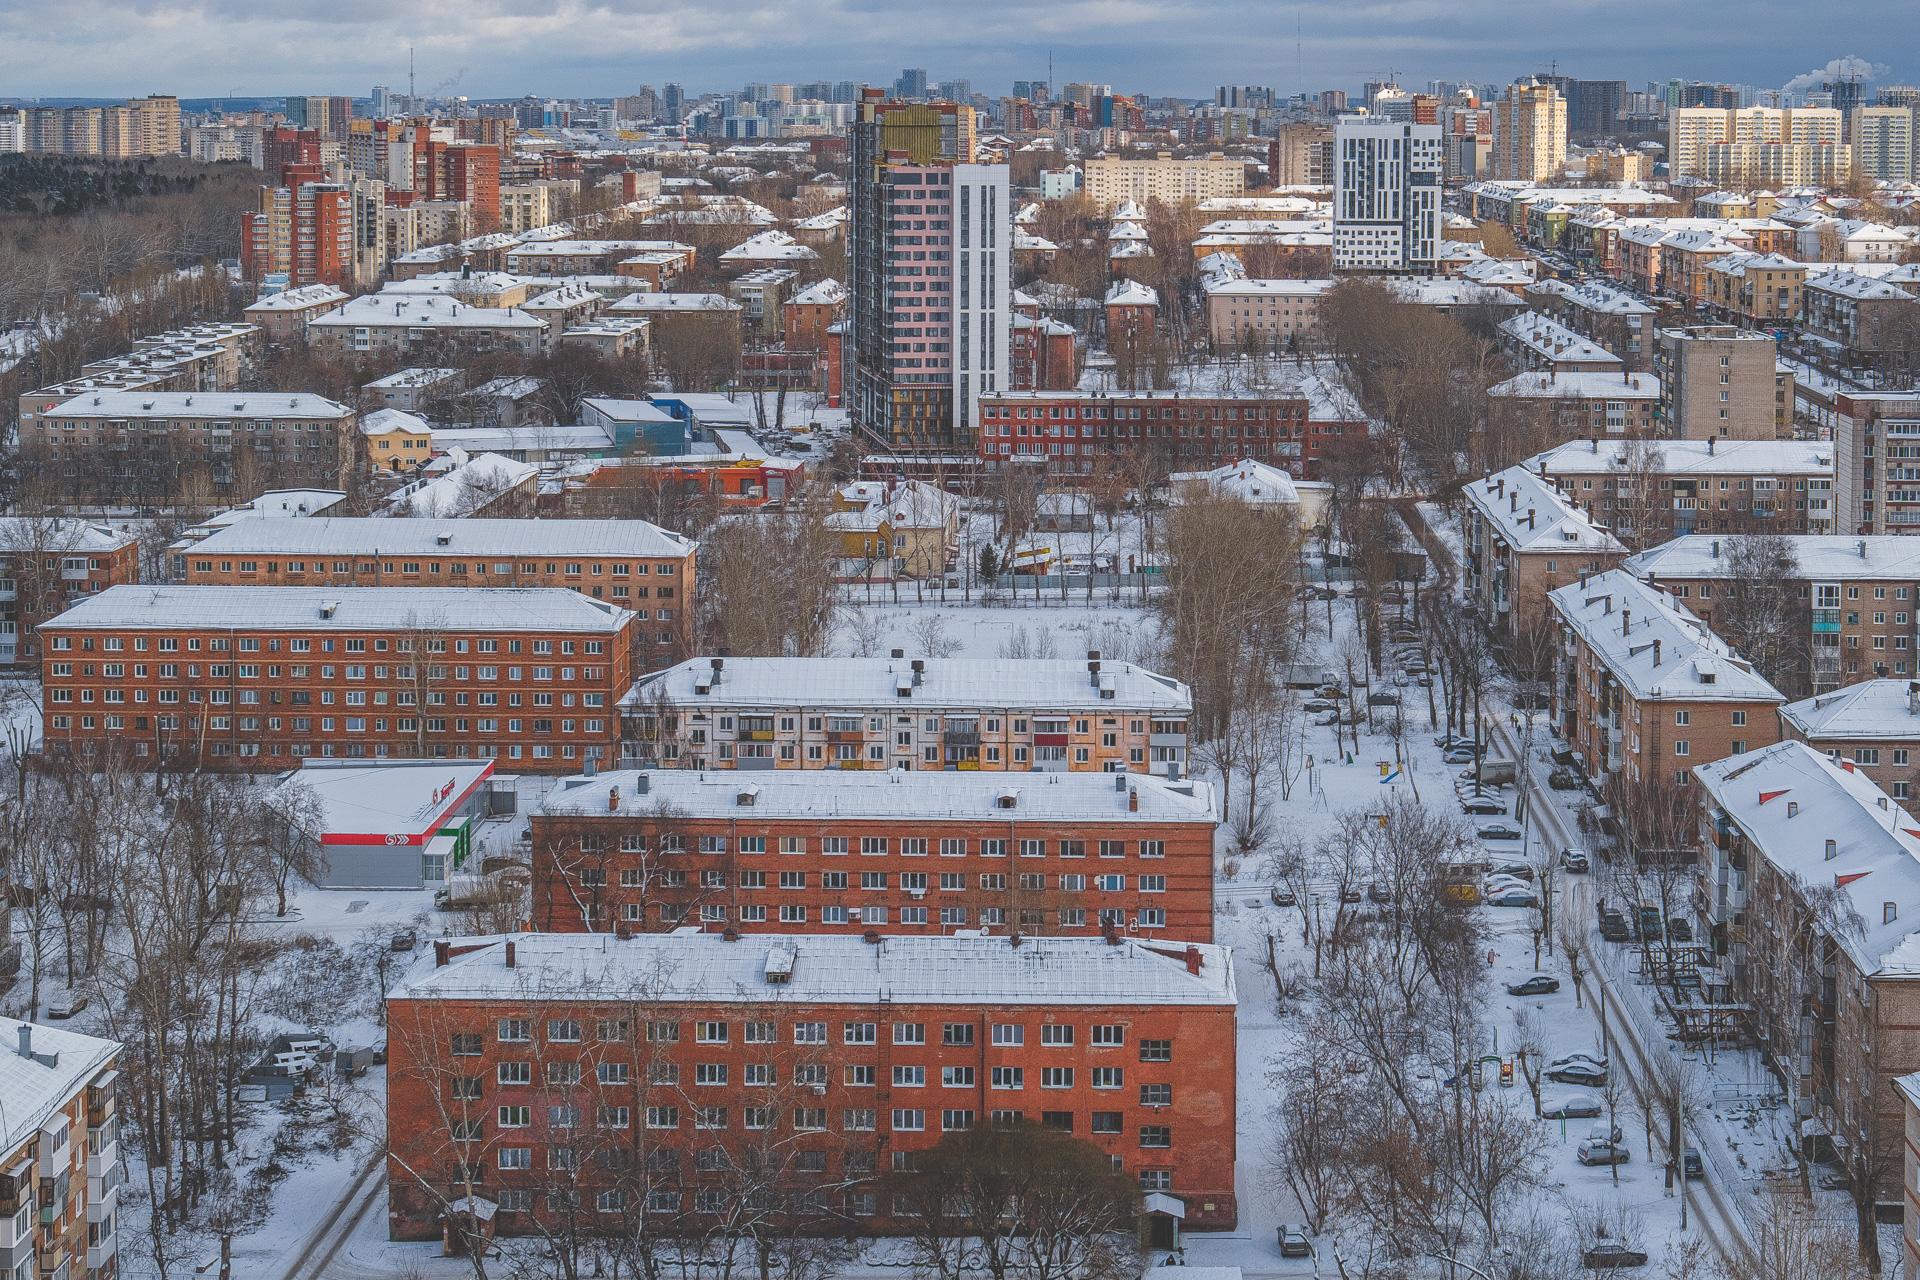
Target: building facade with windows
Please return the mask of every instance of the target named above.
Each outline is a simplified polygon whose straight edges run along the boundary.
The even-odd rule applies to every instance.
[[[140,572],[140,545],[134,536],[116,529],[69,518],[0,517],[0,665],[30,665],[39,662],[37,627],[80,599],[119,584],[137,582]]]
[[[890,658],[698,658],[643,677],[622,702],[625,759],[631,765],[708,769],[982,770],[1169,773],[1185,769],[1192,698],[1186,684],[1130,663],[1105,661],[1093,650],[1085,660],[908,659],[897,649]]]
[[[1912,679],[1873,678],[1787,704],[1780,711],[1784,738],[1801,741],[1843,766],[1863,773],[1897,801],[1907,802],[1920,778],[1920,683]]]
[[[1135,774],[867,771],[733,773],[654,769],[569,778],[545,798],[533,819],[534,926],[545,931],[662,931],[686,925],[754,932],[847,931],[936,936],[965,928],[1066,935],[1110,932],[1211,941],[1214,798],[1207,783]]]
[[[0,1262],[7,1276],[30,1280],[58,1277],[109,1279],[117,1274],[119,1197],[127,1178],[117,1105],[121,1044],[59,1028],[0,1017],[0,1075],[5,1079],[5,1109],[0,1114]]]
[[[306,758],[496,758],[515,771],[566,772],[615,760],[619,741],[618,699],[631,683],[633,614],[608,602],[554,588],[418,588],[406,591],[353,587],[119,586],[88,597],[40,627],[47,748],[68,752],[124,743],[134,758],[153,765],[189,761],[230,768],[291,768]]]
[[[177,576],[189,585],[442,588],[566,588],[633,612],[634,666],[652,668],[684,659],[691,642],[697,543],[646,521],[610,519],[493,519],[475,516],[458,518],[270,518],[235,521],[174,554]]]
[[[1236,1221],[1235,988],[1229,950],[1202,943],[1083,938],[744,935],[686,930],[633,936],[535,933],[437,945],[387,996],[389,1236],[399,1240],[438,1239],[449,1206],[480,1212],[500,1235],[528,1234],[577,1203],[590,1231],[631,1232],[639,1221],[712,1225],[755,1191],[741,1182],[743,1169],[776,1170],[796,1235],[902,1230],[883,1178],[950,1134],[990,1124],[1039,1124],[1090,1142],[1140,1182],[1149,1209],[1180,1216],[1185,1230],[1229,1230]]]
[[[1816,693],[1865,680],[1909,676],[1917,673],[1915,646],[1920,640],[1920,542],[1901,536],[1790,535],[1780,545],[1792,562],[1773,567],[1770,578],[1792,585],[1796,613],[1785,621],[1805,636],[1810,689]],[[1732,610],[1729,599],[1740,577],[1732,562],[1734,538],[1695,533],[1646,550],[1622,565],[1629,572],[1673,594],[1710,627]]]
[[[1442,139],[1440,126],[1343,115],[1336,120],[1334,136],[1335,177],[1332,264],[1334,271],[1432,272],[1438,261],[1441,213]]]
[[[1555,590],[1548,598],[1558,619],[1561,639],[1552,691],[1555,728],[1586,758],[1590,776],[1603,787],[1617,780],[1622,787],[1684,785],[1693,767],[1778,741],[1780,734],[1777,711],[1786,699],[1670,595],[1617,569]]]
[[[1820,441],[1721,441],[1711,437],[1704,440],[1659,439],[1647,445],[1619,438],[1574,441],[1535,456],[1524,465],[1556,485],[1566,497],[1635,548],[1651,547],[1687,533],[1825,533],[1847,526],[1836,519],[1835,443]]]

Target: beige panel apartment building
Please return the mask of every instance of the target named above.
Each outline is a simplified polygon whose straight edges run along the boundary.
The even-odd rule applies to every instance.
[[[1661,421],[1668,432],[1683,439],[1780,439],[1792,436],[1794,403],[1791,375],[1782,377],[1776,361],[1776,343],[1770,335],[1728,326],[1700,326],[1658,330],[1655,348],[1655,372],[1661,381]]]
[[[698,658],[643,677],[622,702],[624,750],[630,766],[729,769],[928,769],[1171,773],[1185,769],[1192,695],[1183,683],[1127,662],[1105,661],[1094,651],[1085,660],[1037,659],[1017,661],[907,658],[897,649],[890,658]]]
[[[1100,207],[1110,209],[1130,200],[1144,205],[1152,200],[1169,204],[1243,195],[1246,190],[1246,166],[1241,160],[1215,154],[1203,157],[1177,158],[1164,154],[1151,159],[1129,159],[1106,156],[1093,157],[1084,162],[1082,194]]]

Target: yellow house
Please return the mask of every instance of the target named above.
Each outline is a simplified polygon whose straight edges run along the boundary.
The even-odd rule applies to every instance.
[[[834,510],[825,521],[840,537],[842,559],[865,566],[867,572],[923,578],[943,573],[958,543],[960,499],[935,486],[916,481],[858,481],[835,492]]]
[[[393,473],[410,471],[430,460],[432,455],[432,432],[429,423],[416,415],[392,408],[383,408],[364,416],[359,424],[366,441],[369,458],[377,469]]]

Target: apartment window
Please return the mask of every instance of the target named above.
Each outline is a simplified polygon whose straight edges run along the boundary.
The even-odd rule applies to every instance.
[[[1023,1024],[993,1024],[991,1035],[992,1044],[996,1046],[1019,1046],[1025,1043]]]
[[[1143,1062],[1155,1062],[1162,1063],[1171,1061],[1171,1039],[1146,1039],[1141,1041],[1139,1059]]]

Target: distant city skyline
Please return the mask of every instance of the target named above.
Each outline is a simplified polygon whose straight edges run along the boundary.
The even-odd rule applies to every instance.
[[[989,0],[935,15],[916,4],[881,5],[868,0],[706,0],[609,0],[619,19],[582,0],[477,0],[396,8],[371,0],[156,1],[138,6],[74,0],[57,13],[17,0],[0,0],[0,41],[10,52],[5,92],[15,96],[110,97],[159,92],[208,97],[319,93],[365,96],[376,82],[405,90],[410,42],[416,49],[419,90],[485,98],[613,95],[677,80],[693,94],[763,81],[861,80],[888,86],[903,67],[925,67],[931,80],[963,79],[991,97],[1005,93],[1013,80],[1045,79],[1051,51],[1054,82],[1091,81],[1158,96],[1204,97],[1221,83],[1272,85],[1284,93],[1356,86],[1395,70],[1401,83],[1419,87],[1431,79],[1499,83],[1556,64],[1563,75],[1641,83],[1679,77],[1777,88],[1804,78],[1834,57],[1883,52],[1896,32],[1911,32],[1911,5],[1892,0],[1826,7],[1753,0],[1731,24],[1722,12],[1632,0],[1586,11],[1577,22],[1562,7],[1504,0],[1441,6],[1429,0],[1366,0],[1358,5],[1232,0],[1203,3],[1079,0],[1030,7]],[[1920,68],[1896,65],[1872,78],[1901,82],[1920,76]]]

